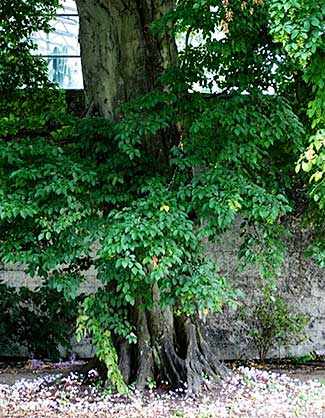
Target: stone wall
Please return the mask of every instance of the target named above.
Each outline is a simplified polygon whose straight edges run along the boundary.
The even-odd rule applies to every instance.
[[[307,314],[310,318],[310,322],[307,327],[306,332],[308,338],[305,342],[285,348],[281,347],[271,353],[271,357],[300,356],[313,352],[320,355],[325,355],[325,271],[320,269],[311,261],[304,258],[307,238],[306,234],[297,233],[295,238],[291,240],[288,246],[288,253],[282,271],[280,286],[282,294],[295,311]],[[237,311],[226,310],[208,321],[206,328],[210,339],[219,357],[223,359],[250,358],[257,358],[257,353],[247,336],[245,325],[238,320]],[[230,278],[234,286],[239,288],[244,292],[245,296],[243,303],[247,304],[258,295],[261,289],[260,279],[256,269],[252,268],[242,271],[238,270],[237,253],[240,242],[238,231],[234,230],[225,235],[222,240],[222,245],[211,247],[210,251],[215,257],[223,274]],[[22,266],[0,266],[0,280],[12,286],[25,286],[33,288],[40,284],[39,280],[29,278],[24,272]],[[90,270],[82,290],[87,293],[98,287],[95,270]],[[90,357],[94,352],[88,341],[83,344],[75,344],[74,349],[79,356]]]
[[[306,259],[304,255],[308,242],[308,234],[298,231],[289,243],[287,254],[279,280],[280,293],[290,306],[294,312],[303,314],[309,317],[310,321],[305,330],[306,340],[298,344],[293,344],[286,347],[279,347],[275,350],[271,351],[270,356],[275,357],[300,356],[312,353],[319,355],[325,355],[325,270],[319,268],[311,259]],[[220,357],[224,359],[247,358],[257,358],[257,350],[245,336],[245,325],[240,322],[236,311],[227,311],[213,319],[209,329],[214,346]],[[234,286],[242,290],[245,294],[244,303],[250,305],[251,301],[259,295],[263,286],[257,270],[253,268],[242,271],[238,270],[237,254],[240,243],[239,231],[231,231],[223,237],[223,244],[212,250],[222,272],[229,277]]]

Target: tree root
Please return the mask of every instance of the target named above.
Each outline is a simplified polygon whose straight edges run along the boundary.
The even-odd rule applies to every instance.
[[[138,330],[138,366],[136,380],[136,386],[138,390],[143,390],[147,384],[149,379],[153,379],[154,375],[154,365],[153,348],[151,342],[151,338],[148,326],[148,321],[146,313],[144,310],[138,310],[138,325],[137,323]]]
[[[186,364],[187,386],[187,391],[188,395],[196,395],[202,387],[208,388],[212,381],[217,382],[228,374],[228,370],[217,358],[208,345],[201,331],[199,324],[195,323],[188,319],[185,324],[185,328],[187,337],[187,350],[185,362]]]

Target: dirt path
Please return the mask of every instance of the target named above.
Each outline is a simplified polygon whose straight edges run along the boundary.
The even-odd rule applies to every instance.
[[[0,384],[11,385],[13,385],[18,381],[23,379],[28,381],[32,381],[36,379],[45,375],[53,374],[57,374],[58,373],[57,369],[56,371],[48,370],[50,371],[43,371],[41,370],[37,371],[29,370],[31,371],[26,370],[22,370],[18,369],[18,370],[0,372]]]
[[[232,374],[212,391],[205,392],[194,398],[184,396],[182,392],[172,392],[148,391],[144,393],[130,392],[129,397],[105,393],[93,386],[84,386],[74,373],[65,377],[58,385],[52,386],[45,385],[44,377],[48,382],[49,376],[60,372],[62,370],[35,370],[11,367],[0,370],[0,418],[100,418],[256,418],[325,418],[325,369],[300,367],[287,370],[281,370],[244,367],[237,367]]]
[[[69,370],[73,370],[73,367],[68,367],[54,368],[50,365],[46,365],[38,369],[33,369],[27,366],[23,367],[4,367],[2,363],[2,370],[0,367],[0,384],[14,385],[17,381],[22,379],[30,381],[36,379],[45,375],[49,375],[69,372]],[[272,368],[267,367],[266,370],[277,373],[284,374],[294,379],[298,379],[299,381],[306,382],[310,380],[318,380],[320,383],[325,384],[325,363],[321,363],[309,366],[305,365],[285,368],[286,367],[276,368],[278,367]]]
[[[325,384],[325,368],[321,369],[312,369],[314,370],[298,369],[299,370],[284,372],[289,376],[293,378],[301,380],[299,381],[307,382],[310,380],[318,380],[320,383]]]
[[[85,363],[81,361],[73,363],[66,362],[62,363],[54,363],[37,361],[36,365],[31,362],[33,361],[28,361],[26,362],[7,364],[3,362],[0,362],[0,384],[10,385],[14,385],[17,381],[22,380],[32,381],[38,378],[48,375],[65,374],[75,370],[78,367]]]

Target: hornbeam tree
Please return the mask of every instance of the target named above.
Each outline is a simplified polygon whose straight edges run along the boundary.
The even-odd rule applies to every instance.
[[[60,290],[65,298],[76,298],[89,267],[96,269],[99,286],[96,292],[84,298],[77,325],[79,337],[91,336],[99,360],[105,367],[105,378],[122,393],[130,382],[143,389],[152,379],[169,382],[171,386],[185,385],[193,392],[226,372],[210,346],[204,325],[211,315],[237,299],[239,295],[222,275],[208,249],[208,243],[218,241],[240,218],[242,242],[239,252],[243,261],[256,264],[265,280],[274,279],[283,259],[287,215],[295,209],[294,188],[303,181],[293,173],[295,164],[305,144],[304,126],[297,116],[301,110],[292,94],[298,76],[295,64],[282,44],[272,41],[269,4],[259,1],[181,0],[176,4],[171,1],[78,0],[81,54],[86,100],[84,118],[78,118],[68,113],[59,91],[45,80],[43,62],[31,53],[30,34],[36,30],[49,30],[48,22],[55,12],[55,1],[20,1],[1,2],[0,11],[5,18],[0,28],[1,44],[7,46],[1,51],[0,84],[7,103],[1,103],[0,136],[0,260],[5,263],[24,263],[29,274],[41,277],[45,285]]]

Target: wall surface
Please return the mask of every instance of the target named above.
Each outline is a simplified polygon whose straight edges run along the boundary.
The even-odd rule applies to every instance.
[[[325,355],[325,271],[320,269],[311,261],[304,258],[304,251],[306,247],[307,236],[299,232],[290,242],[288,246],[288,253],[283,267],[279,286],[284,297],[292,307],[294,311],[306,314],[311,318],[306,330],[307,340],[302,343],[292,345],[286,348],[281,347],[271,352],[271,357],[300,356],[313,352],[319,355]],[[248,331],[243,322],[238,319],[238,311],[226,310],[220,314],[208,320],[206,328],[211,343],[221,359],[256,358],[257,352],[251,341],[247,336]],[[234,286],[241,289],[245,294],[240,306],[246,305],[250,306],[252,300],[260,295],[261,283],[257,270],[253,268],[243,271],[238,270],[237,255],[240,242],[238,231],[232,231],[223,237],[221,245],[214,246],[209,249],[216,259],[223,274],[229,277]],[[40,284],[39,280],[29,278],[24,272],[22,266],[0,266],[0,280],[12,286],[25,286],[33,288]],[[90,292],[99,285],[96,280],[96,271],[88,271],[87,279],[83,287],[84,292]],[[79,356],[88,357],[93,354],[93,350],[88,341],[83,344],[74,344],[74,350]],[[0,352],[0,356],[4,354]]]
[[[298,231],[288,244],[287,255],[280,275],[278,284],[281,296],[285,299],[294,313],[301,313],[311,318],[305,330],[306,338],[303,342],[294,343],[285,347],[278,347],[270,352],[270,357],[300,356],[312,353],[319,355],[325,355],[325,270],[319,268],[311,259],[306,259],[304,255],[308,242],[308,234]],[[243,323],[238,320],[238,312],[229,310],[214,318],[209,328],[214,346],[220,357],[224,359],[247,358],[257,358],[257,350],[252,344],[251,339],[247,338],[248,331]],[[239,231],[231,231],[223,237],[222,244],[212,250],[222,272],[231,279],[232,284],[244,292],[243,305],[251,306],[253,300],[259,297],[263,285],[259,276],[257,269],[251,268],[241,272],[238,267],[237,257],[238,249],[240,244]]]

